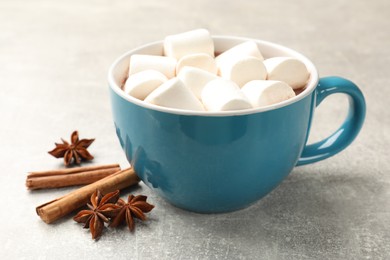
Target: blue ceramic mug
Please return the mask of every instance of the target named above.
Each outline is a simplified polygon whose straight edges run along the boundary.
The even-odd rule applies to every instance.
[[[310,60],[293,50],[270,42],[254,40],[265,58],[276,56],[289,56],[297,58],[305,63],[311,76],[304,90],[294,98],[268,107],[236,111],[212,112],[188,111],[161,107],[146,103],[127,95],[120,88],[126,78],[129,64],[129,57],[133,54],[143,54],[162,55],[163,47],[162,41],[149,44],[128,52],[116,60],[111,67],[108,76],[114,120],[118,137],[129,161],[145,184],[175,206],[195,212],[210,213],[233,211],[247,206],[263,197],[275,188],[291,171],[295,166],[316,162],[327,158],[343,150],[354,140],[361,128],[365,117],[365,102],[362,93],[356,85],[350,81],[339,77],[319,78],[315,67]],[[349,112],[345,121],[336,132],[324,140],[310,145],[306,145],[315,108],[328,96],[337,93],[343,93],[349,96]],[[245,38],[214,36],[216,54],[222,52],[238,44],[251,39]]]

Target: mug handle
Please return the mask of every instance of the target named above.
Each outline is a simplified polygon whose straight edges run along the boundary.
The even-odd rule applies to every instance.
[[[347,117],[339,129],[327,138],[314,144],[307,145],[306,144],[296,166],[310,164],[328,158],[338,153],[344,149],[355,139],[359,132],[364,121],[366,110],[366,106],[363,94],[357,86],[352,82],[344,78],[332,76],[333,77],[325,77],[320,79],[316,91],[316,107],[328,96],[337,93],[347,94],[349,98],[349,109]]]

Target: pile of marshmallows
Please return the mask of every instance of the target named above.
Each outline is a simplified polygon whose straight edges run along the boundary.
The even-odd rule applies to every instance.
[[[145,102],[164,107],[196,111],[226,111],[247,109],[266,106],[281,102],[295,96],[294,90],[304,87],[309,77],[309,73],[304,63],[297,59],[289,57],[274,57],[264,60],[255,42],[249,41],[237,45],[214,58],[214,43],[208,31],[203,28],[166,37],[164,41],[164,56],[135,54],[130,57],[129,75],[124,85],[123,90],[130,95]]]

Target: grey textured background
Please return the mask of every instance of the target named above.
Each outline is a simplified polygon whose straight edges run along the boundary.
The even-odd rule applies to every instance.
[[[388,107],[390,50],[390,0],[322,1],[318,0],[274,1],[148,1],[95,0],[91,1],[0,0],[0,155],[2,166],[0,176],[2,209],[0,213],[1,228],[0,235],[0,259],[106,259],[111,257],[117,259],[390,259],[390,254],[390,111]],[[126,160],[119,146],[112,121],[106,79],[108,67],[117,56],[141,44],[160,39],[167,35],[181,32],[200,27],[208,28],[213,34],[244,36],[272,41],[288,46],[305,54],[317,65],[321,75],[341,75],[352,80],[360,86],[366,97],[368,108],[365,125],[360,135],[352,145],[340,154],[325,161],[296,169],[280,186],[265,198],[249,208],[229,214],[205,215],[191,213],[175,208],[153,194],[143,185],[124,191],[124,196],[130,192],[147,194],[156,207],[149,216],[151,220],[138,225],[134,234],[128,233],[126,229],[107,230],[98,242],[93,241],[87,231],[67,217],[52,225],[45,224],[35,215],[35,206],[66,193],[73,188],[34,192],[27,191],[24,185],[27,172],[61,167],[61,161],[51,157],[46,153],[60,137],[68,138],[73,129],[78,129],[82,137],[97,137],[91,148],[96,164],[120,162],[125,167]],[[332,132],[343,120],[347,106],[345,96],[335,96],[327,99],[316,112],[311,141],[319,140]]]

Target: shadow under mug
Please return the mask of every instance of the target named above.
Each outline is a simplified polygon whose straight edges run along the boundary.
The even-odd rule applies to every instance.
[[[288,56],[298,58],[306,64],[311,76],[304,90],[294,98],[268,107],[237,111],[211,112],[188,111],[161,107],[146,103],[127,95],[120,88],[126,78],[129,64],[129,59],[132,54],[142,54],[163,55],[163,41],[149,44],[128,52],[116,60],[110,68],[108,77],[114,121],[118,137],[129,162],[146,185],[175,206],[192,211],[204,213],[226,212],[243,208],[260,199],[274,189],[291,171],[297,165],[303,165],[325,159],[343,150],[354,140],[361,128],[365,117],[365,103],[363,95],[356,85],[350,81],[339,77],[331,77],[319,78],[317,71],[312,62],[301,54],[288,48],[267,41],[254,40],[265,58],[277,56]],[[349,111],[346,119],[339,129],[326,139],[310,145],[306,145],[315,108],[328,96],[337,93],[349,95]],[[216,54],[222,52],[238,44],[251,39],[235,37],[221,36],[214,38]]]

